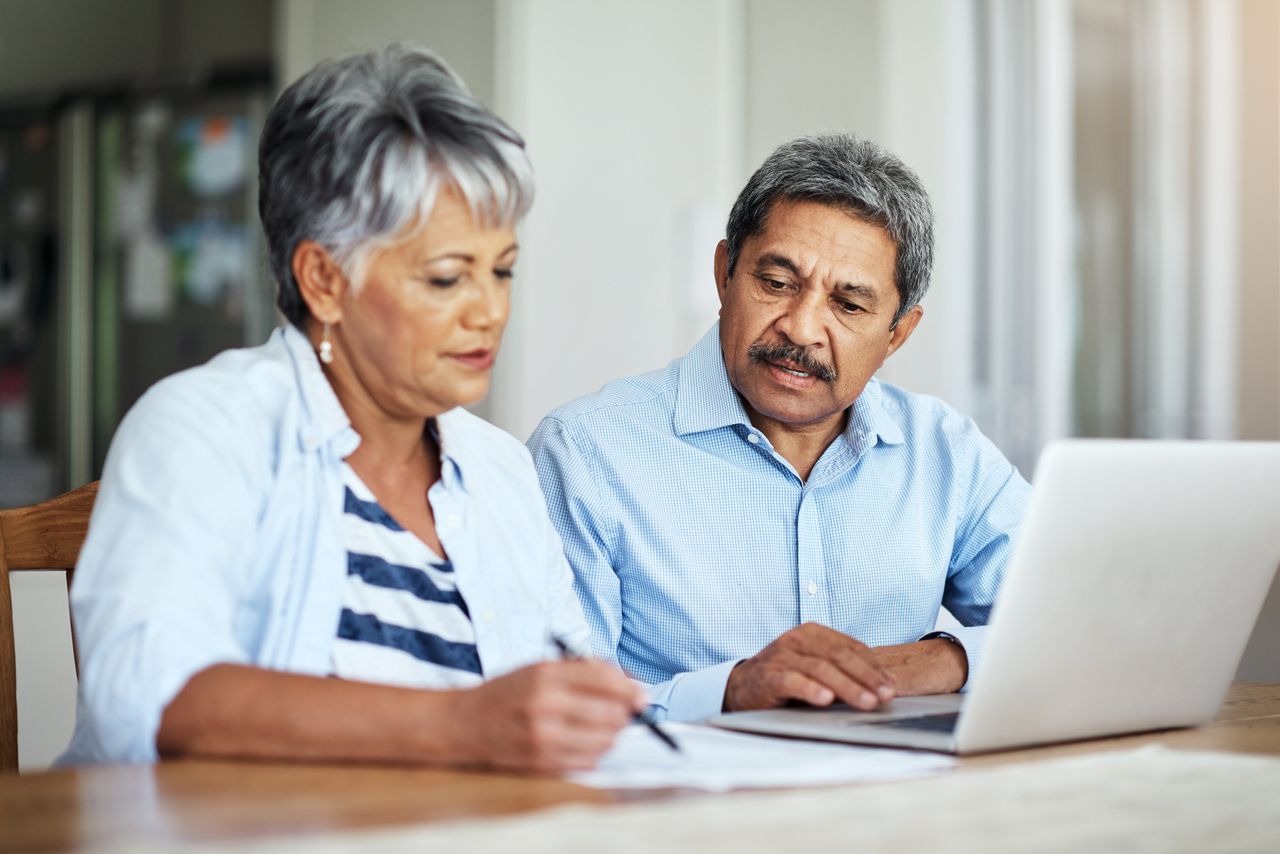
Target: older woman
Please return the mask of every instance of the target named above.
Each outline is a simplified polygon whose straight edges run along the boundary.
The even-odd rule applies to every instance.
[[[643,702],[642,694],[619,671],[598,662],[541,662],[551,637],[588,649],[588,631],[527,453],[520,443],[460,408],[484,396],[506,321],[517,245],[513,229],[532,200],[532,171],[519,136],[475,100],[439,60],[425,50],[399,46],[320,65],[283,92],[267,119],[260,145],[260,212],[286,325],[258,348],[234,351],[159,383],[129,412],[113,441],[71,598],[81,658],[78,726],[64,762],[137,761],[188,754],[445,763],[553,770],[590,767]]]

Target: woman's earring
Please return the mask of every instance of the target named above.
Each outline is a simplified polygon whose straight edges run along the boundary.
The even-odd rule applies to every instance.
[[[318,348],[318,357],[323,364],[328,365],[334,361],[333,346],[330,337],[330,324],[326,321],[323,326],[322,336],[320,344]]]

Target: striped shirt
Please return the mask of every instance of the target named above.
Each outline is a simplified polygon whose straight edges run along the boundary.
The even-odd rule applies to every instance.
[[[381,506],[350,465],[342,463],[344,491],[343,535],[347,552],[347,578],[338,630],[333,649],[333,673],[342,678],[422,688],[457,688],[478,685],[484,678],[469,610],[457,586],[455,570],[449,561],[435,554],[420,538],[401,527]]]

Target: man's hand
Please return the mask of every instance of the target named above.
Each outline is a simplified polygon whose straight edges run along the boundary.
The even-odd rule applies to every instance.
[[[964,648],[942,637],[913,643],[873,648],[879,666],[893,676],[899,696],[915,696],[957,692],[965,684],[968,674],[968,660]]]
[[[781,635],[758,654],[735,667],[726,685],[723,709],[729,711],[775,708],[795,699],[817,706],[826,706],[838,699],[856,708],[870,710],[892,699],[897,693],[893,677],[870,649],[858,641],[831,628],[813,623],[806,623]]]
[[[613,743],[618,732],[648,703],[643,691],[616,668],[600,661],[568,661],[539,663],[492,680],[470,690],[459,692],[454,718],[468,764],[547,773],[591,769]]]

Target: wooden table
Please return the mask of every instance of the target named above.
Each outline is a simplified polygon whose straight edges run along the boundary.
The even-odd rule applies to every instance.
[[[554,780],[468,772],[359,766],[196,761],[178,761],[149,766],[110,766],[0,777],[0,851],[78,850],[130,842],[221,841],[399,825],[523,812],[569,802],[614,804],[641,799],[690,795],[670,792],[602,792]],[[1116,738],[969,758],[960,762],[960,771],[1022,761],[1126,749],[1155,742],[1170,748],[1280,755],[1280,685],[1235,684],[1214,723],[1204,728]]]

